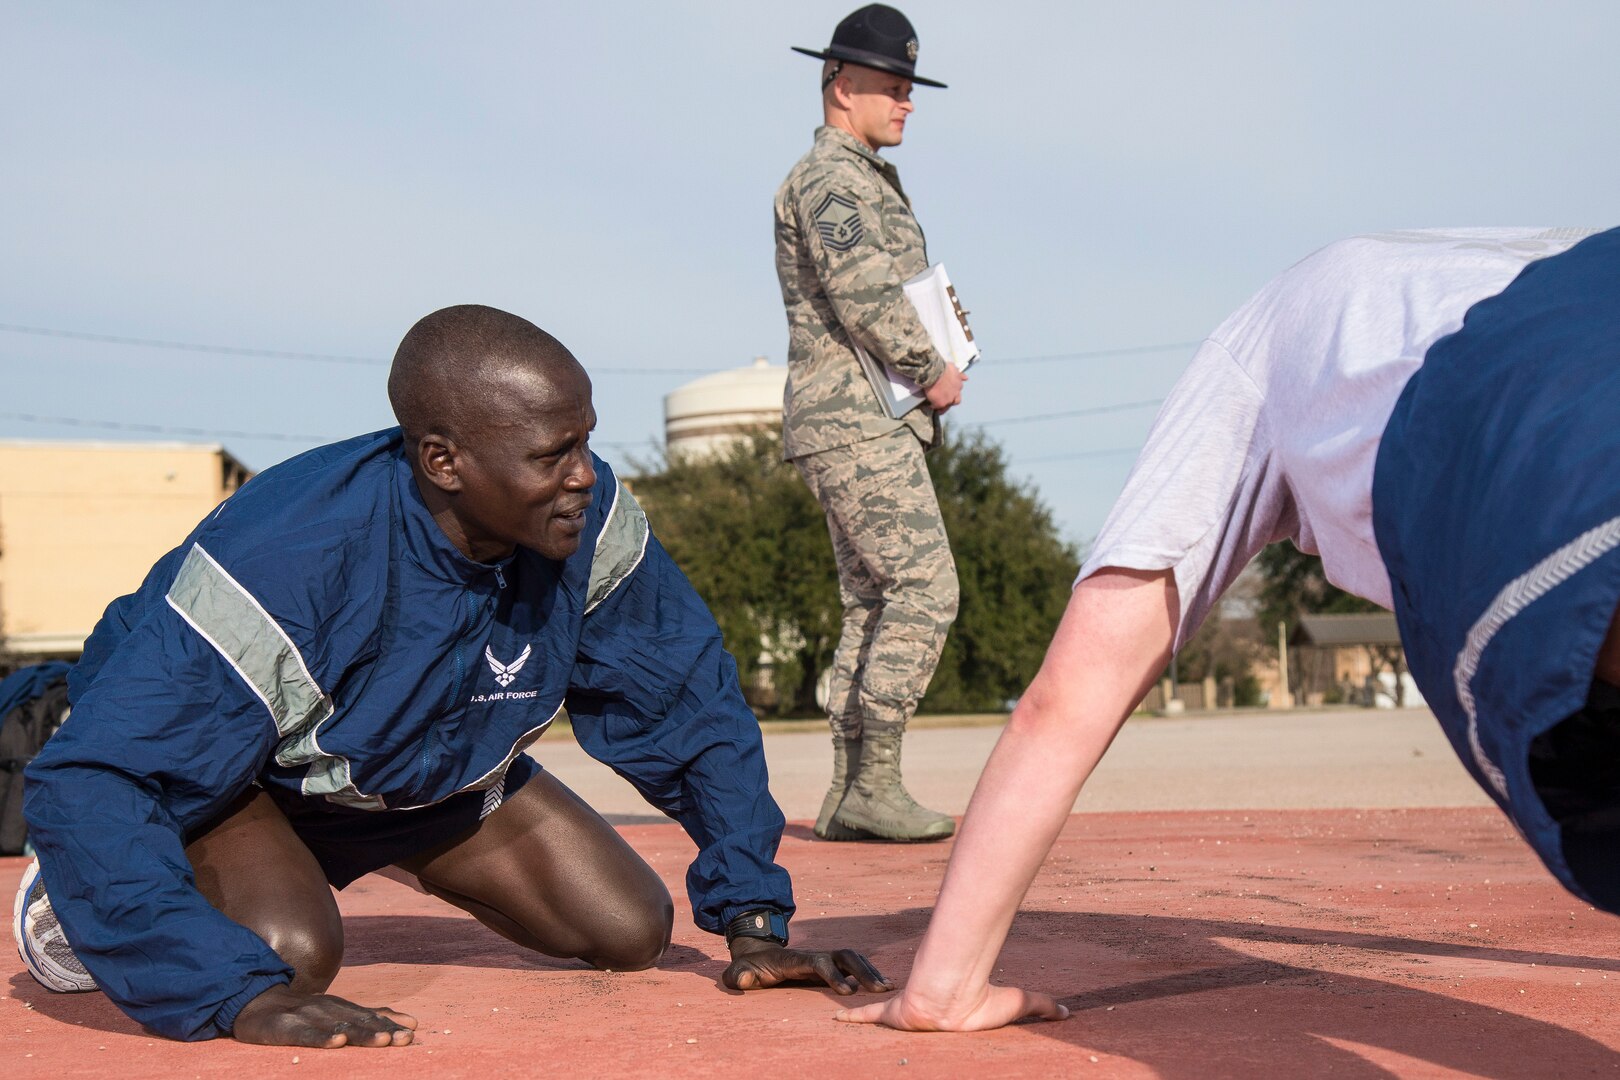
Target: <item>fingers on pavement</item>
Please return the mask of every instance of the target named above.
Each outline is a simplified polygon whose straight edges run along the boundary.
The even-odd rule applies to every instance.
[[[840,1022],[862,1024],[872,1024],[879,1023],[882,1019],[887,1002],[877,1002],[856,1008],[838,1010],[834,1018]]]

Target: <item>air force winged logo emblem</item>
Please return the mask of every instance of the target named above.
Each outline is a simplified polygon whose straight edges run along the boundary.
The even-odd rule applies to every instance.
[[[526,645],[521,654],[508,664],[502,664],[493,654],[490,647],[486,646],[485,654],[487,662],[493,673],[498,684],[503,688],[508,686],[514,681],[532,653],[532,645]]]
[[[829,191],[817,207],[813,216],[816,227],[826,248],[839,252],[849,251],[864,238],[864,230],[856,203],[845,196]]]

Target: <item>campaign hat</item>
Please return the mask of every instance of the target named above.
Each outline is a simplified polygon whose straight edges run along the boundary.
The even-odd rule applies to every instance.
[[[793,46],[794,51],[819,59],[843,61],[903,76],[918,85],[945,88],[946,84],[916,75],[914,70],[918,52],[918,40],[912,24],[898,9],[882,4],[870,4],[853,12],[838,23],[828,47],[821,51]]]

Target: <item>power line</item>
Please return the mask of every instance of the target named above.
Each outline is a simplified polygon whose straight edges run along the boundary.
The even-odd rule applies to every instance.
[[[97,343],[263,359],[278,359],[365,366],[385,366],[392,361],[381,357],[257,348],[96,333],[16,324],[0,324],[0,332]],[[1028,356],[993,359],[989,362],[996,367],[1051,362],[1098,359],[1187,349],[1199,345],[1198,341],[1188,341]],[[646,367],[603,366],[590,368],[593,374],[707,374],[727,369],[715,367]]]
[[[79,428],[220,439],[248,439],[309,444],[323,444],[334,440],[329,436],[289,433],[248,431],[107,421],[6,411],[0,413],[0,419],[28,423]],[[1062,461],[1105,457],[1138,453],[1141,447],[1133,446],[1071,452],[1024,459],[1014,458],[1011,463],[1017,468]],[[640,442],[608,441],[594,444],[620,451],[632,447],[657,450],[658,446]],[[1044,419],[1131,407],[1127,406],[1104,406],[1103,408],[1027,419]]]
[[[1061,461],[1103,457],[1139,453],[1142,447],[1134,446],[1062,453],[1012,461],[1015,466],[1026,466]]]
[[[262,432],[137,423],[4,411],[0,418],[24,423],[134,432],[224,438],[240,438],[317,444],[332,441],[330,436],[295,433]],[[967,427],[981,427],[1063,419],[1135,410],[1159,405],[1163,399],[1149,399],[1052,413],[1003,418],[963,424]],[[1054,460],[1075,456],[1124,452],[1128,450],[1109,450],[1036,459],[1027,462]],[[619,449],[642,444],[630,442],[603,442],[598,445]]]
[[[263,359],[280,359],[363,366],[387,366],[392,360],[375,357],[251,348],[102,334],[11,324],[0,324],[0,332],[98,343]],[[588,368],[588,373],[617,375],[704,374],[720,370],[716,368],[599,367]]]
[[[1202,341],[1187,341],[1148,345],[1009,358],[987,358],[987,363],[996,367],[1000,366],[1073,360],[1083,360],[1181,350],[1198,347]]]
[[[181,435],[220,438],[255,439],[318,444],[333,441],[327,436],[302,434],[259,432],[120,422],[13,412],[0,412],[0,419],[30,423],[107,430],[127,431],[155,434]]]
[[[37,424],[161,434],[270,440],[322,444],[336,441],[347,436],[260,432],[122,422],[16,412],[0,412],[0,419]],[[658,451],[662,448],[658,443],[645,440],[621,441],[593,440],[591,446],[620,450],[630,448]]]
[[[1153,407],[1162,403],[1162,398],[1144,400],[1083,408],[1059,412],[1003,418],[967,423],[963,426],[980,427],[1025,423],[1112,413]]]
[[[286,359],[359,365],[381,365],[389,362],[378,358],[336,354],[312,353],[203,344],[102,334],[0,323],[1,332],[111,344],[269,359]]]

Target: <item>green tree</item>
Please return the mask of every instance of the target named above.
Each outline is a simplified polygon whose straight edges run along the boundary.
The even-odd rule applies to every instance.
[[[1246,706],[1258,704],[1259,684],[1253,673],[1254,666],[1269,651],[1260,626],[1254,619],[1225,619],[1218,605],[1198,630],[1183,646],[1176,658],[1176,677],[1183,682],[1194,682],[1213,677],[1218,684],[1230,684],[1233,705]]]
[[[985,711],[1001,709],[1007,700],[1018,697],[1034,676],[1064,610],[1079,563],[1077,547],[1062,540],[1048,510],[1031,487],[1010,480],[1002,447],[979,432],[964,437],[953,435],[927,457],[962,585],[960,610],[922,707],[928,711]]]
[[[1257,597],[1257,613],[1262,629],[1274,634],[1278,622],[1286,623],[1289,634],[1295,629],[1301,614],[1346,613],[1381,611],[1377,605],[1339,589],[1327,581],[1320,558],[1301,551],[1289,541],[1267,545],[1254,562],[1261,581]]]
[[[767,650],[774,659],[775,712],[812,712],[816,677],[830,663],[839,633],[841,613],[832,548],[823,514],[792,466],[782,461],[779,438],[764,432],[711,459],[676,455],[653,467],[643,466],[632,484],[656,534],[716,616],[745,688],[755,685]]]
[[[817,677],[830,664],[842,621],[835,566],[824,515],[791,465],[782,462],[778,437],[764,432],[713,458],[678,457],[643,466],[631,483],[660,539],[714,612],[746,686],[753,685],[768,654],[775,659],[773,712],[815,713],[814,690]],[[922,707],[930,711],[990,710],[1019,695],[1037,668],[1062,611],[1078,562],[1076,550],[1059,538],[1049,512],[1030,489],[1009,480],[1000,447],[981,436],[951,440],[928,456],[962,583],[961,611]]]

